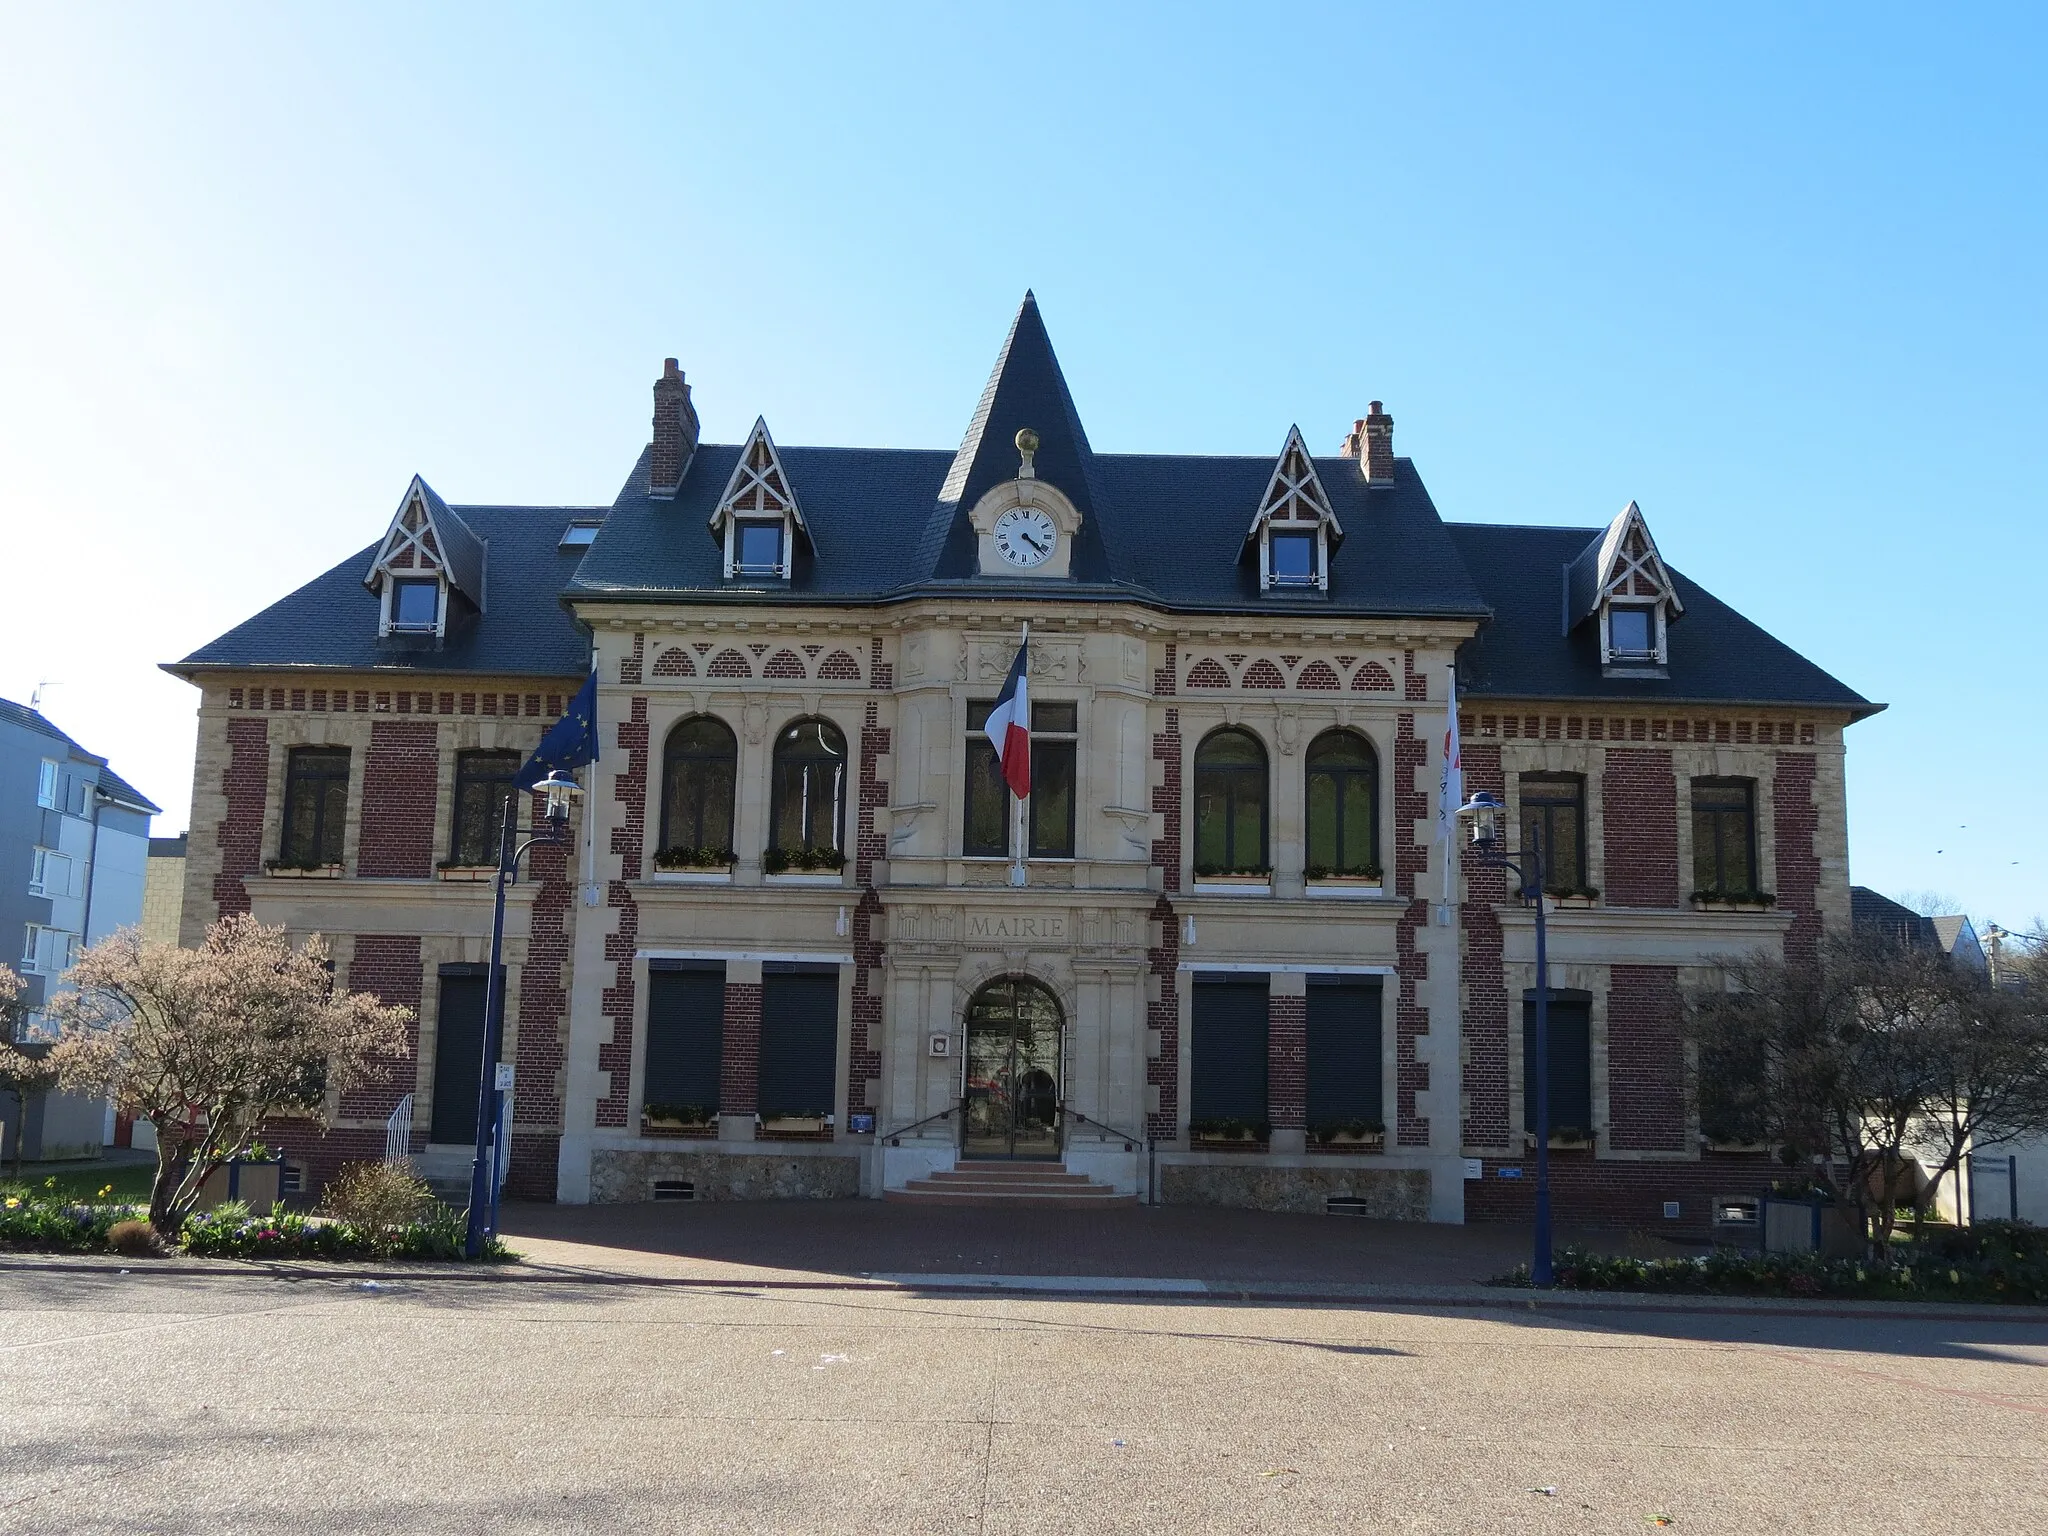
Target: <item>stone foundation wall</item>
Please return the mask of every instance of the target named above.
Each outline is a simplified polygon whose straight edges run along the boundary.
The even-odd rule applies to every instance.
[[[1423,1169],[1166,1164],[1159,1168],[1159,1197],[1163,1204],[1196,1204],[1323,1215],[1328,1198],[1340,1197],[1366,1200],[1365,1215],[1381,1219],[1427,1221],[1430,1207],[1431,1174]]]
[[[857,1156],[798,1156],[677,1150],[653,1151],[595,1150],[591,1159],[591,1199],[593,1203],[630,1203],[651,1200],[653,1181],[675,1179],[692,1182],[697,1200],[853,1199],[860,1194],[860,1164]]]

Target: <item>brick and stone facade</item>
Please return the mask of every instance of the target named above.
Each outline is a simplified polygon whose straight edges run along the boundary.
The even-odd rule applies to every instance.
[[[417,480],[402,513],[448,551],[434,633],[394,631],[384,571],[338,568],[285,624],[252,624],[178,665],[202,694],[183,941],[228,911],[332,936],[345,982],[416,1010],[410,1052],[386,1081],[274,1132],[313,1183],[382,1148],[387,1117],[411,1093],[416,1157],[446,1174],[468,1166],[434,1094],[473,1093],[478,1069],[440,1046],[489,955],[492,883],[454,858],[463,753],[529,754],[593,670],[599,761],[584,768],[572,848],[537,848],[507,898],[505,1059],[515,1065],[510,1193],[568,1200],[877,1196],[984,1147],[961,1124],[1051,1113],[1057,1156],[1125,1191],[1166,1199],[1456,1220],[1516,1217],[1528,1196],[1522,1011],[1535,983],[1533,914],[1499,871],[1437,834],[1454,677],[1465,788],[1498,794],[1519,830],[1525,777],[1576,786],[1577,879],[1549,911],[1550,984],[1583,1018],[1590,1144],[1554,1156],[1560,1219],[1703,1225],[1713,1196],[1754,1191],[1770,1176],[1764,1158],[1702,1147],[1690,1089],[1681,1003],[1733,951],[1807,953],[1849,914],[1842,731],[1872,707],[1665,569],[1634,505],[1604,532],[1443,524],[1376,402],[1336,460],[1287,449],[1290,520],[1260,521],[1273,461],[1204,459],[1150,500],[1124,494],[1161,460],[1094,461],[1029,300],[958,456],[941,455],[706,444],[677,364],[656,385],[654,440],[610,509],[450,508]],[[970,834],[986,713],[1030,624],[1029,683],[1051,754],[1072,751],[1071,827],[1014,869]],[[346,814],[318,868],[282,867],[293,751],[347,750]],[[990,1000],[1022,987],[1058,1025],[1031,1057],[991,1057]],[[1000,512],[1032,513],[1057,547],[1040,572],[991,565]],[[1696,844],[1703,784],[1744,810],[1730,837],[1741,888]],[[302,658],[288,636],[324,626],[356,647],[354,662]],[[1334,742],[1354,765],[1343,834],[1324,762]],[[1280,554],[1306,526],[1317,543],[1305,575]],[[1202,538],[1142,520],[1173,504]],[[735,526],[776,535],[741,562]],[[742,461],[768,479],[736,502]],[[1541,603],[1500,600],[1533,582]]]

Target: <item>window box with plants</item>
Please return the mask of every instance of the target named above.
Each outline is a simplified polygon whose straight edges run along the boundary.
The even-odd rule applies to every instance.
[[[1557,886],[1545,887],[1544,896],[1551,902],[1551,910],[1571,908],[1590,908],[1596,906],[1600,895],[1600,889],[1587,885]],[[1525,907],[1529,905],[1529,898],[1525,895],[1520,899]]]
[[[1189,1126],[1190,1142],[1196,1146],[1231,1147],[1248,1150],[1264,1148],[1270,1138],[1271,1128],[1268,1122],[1255,1122],[1232,1117],[1193,1119]]]
[[[717,1127],[717,1108],[702,1105],[656,1102],[643,1105],[642,1130],[660,1133],[714,1134]]]
[[[1311,893],[1339,895],[1377,895],[1383,893],[1384,883],[1383,871],[1377,866],[1342,868],[1321,864],[1308,864],[1304,871],[1306,886]]]
[[[1267,864],[1252,864],[1232,865],[1198,862],[1194,866],[1196,889],[1268,891],[1271,885],[1271,866]]]
[[[1551,1150],[1587,1150],[1593,1148],[1597,1139],[1597,1132],[1583,1127],[1563,1126],[1551,1128],[1549,1146]],[[1536,1145],[1534,1132],[1525,1132],[1525,1143],[1532,1148]]]
[[[497,872],[496,864],[474,863],[467,860],[448,859],[439,861],[436,866],[437,879],[447,883],[485,883],[494,878]]]
[[[778,883],[835,885],[843,883],[842,873],[846,860],[843,852],[835,847],[793,848],[772,847],[764,851],[762,865],[765,877]]]
[[[1703,911],[1764,912],[1775,908],[1776,894],[1753,890],[1737,891],[1697,890],[1691,894],[1691,902],[1695,909]]]
[[[678,883],[724,883],[730,881],[737,855],[730,848],[711,846],[672,846],[658,851],[653,857],[654,877],[657,882]]]
[[[777,1110],[760,1112],[756,1118],[757,1134],[771,1137],[784,1136],[807,1137],[829,1136],[833,1130],[836,1119],[832,1113],[820,1110]]]
[[[276,878],[299,879],[337,879],[343,876],[342,863],[311,862],[281,859],[269,859],[264,862],[264,874]]]
[[[1348,1121],[1323,1123],[1309,1128],[1309,1140],[1319,1151],[1383,1151],[1386,1143],[1383,1123],[1355,1118]]]

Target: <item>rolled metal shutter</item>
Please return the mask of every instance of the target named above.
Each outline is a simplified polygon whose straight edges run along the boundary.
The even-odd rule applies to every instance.
[[[1383,983],[1381,977],[1309,976],[1306,1019],[1306,1118],[1309,1126],[1355,1121],[1385,1122],[1382,1088],[1382,1017]]]
[[[1564,993],[1552,990],[1548,1009],[1550,1129],[1554,1132],[1560,1128],[1593,1129],[1590,1047],[1590,995],[1582,992]],[[1535,1126],[1535,995],[1533,990],[1524,995],[1523,1083],[1524,1129],[1533,1133]]]
[[[651,962],[649,973],[648,1031],[643,1098],[643,1105],[696,1106],[715,1112],[719,1104],[723,1046],[725,978],[723,963]]]
[[[1192,997],[1190,1116],[1196,1120],[1232,1118],[1256,1124],[1267,1121],[1268,979],[1267,975],[1196,974]]]
[[[836,967],[764,966],[757,1103],[763,1116],[834,1112],[838,1024],[839,980]]]

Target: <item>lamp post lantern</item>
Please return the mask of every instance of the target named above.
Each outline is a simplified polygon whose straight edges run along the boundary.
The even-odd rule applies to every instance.
[[[504,996],[501,962],[507,888],[516,882],[519,860],[535,845],[557,845],[569,843],[570,806],[583,792],[574,780],[556,769],[531,788],[543,797],[543,825],[523,843],[516,840],[524,791],[517,788],[506,798],[501,826],[486,999],[486,1017],[479,1078],[475,1142],[465,1247],[469,1259],[480,1258],[487,1234],[495,1233],[501,1146],[507,1132],[504,1095],[498,1085],[498,1061],[502,1048]]]
[[[1471,844],[1484,866],[1513,870],[1520,884],[1518,894],[1534,902],[1536,991],[1533,1051],[1536,1156],[1532,1285],[1548,1289],[1553,1283],[1552,1242],[1549,1178],[1549,1104],[1547,939],[1543,893],[1544,856],[1540,823],[1527,826],[1525,847],[1515,856],[1506,847],[1499,828],[1506,808],[1498,796],[1480,789],[1456,813],[1470,825]]]

